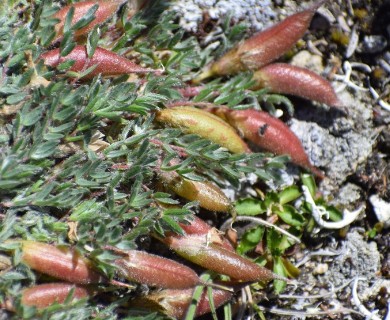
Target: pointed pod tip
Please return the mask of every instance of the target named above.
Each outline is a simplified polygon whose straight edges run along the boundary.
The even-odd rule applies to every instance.
[[[324,173],[319,169],[313,165],[310,164],[308,167],[305,167],[318,178],[322,180],[324,180],[326,177]]]
[[[345,103],[340,100],[338,97],[331,105],[333,107],[339,108],[341,109],[346,107]]]

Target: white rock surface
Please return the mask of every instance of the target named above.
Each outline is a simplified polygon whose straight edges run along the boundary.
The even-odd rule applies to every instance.
[[[357,276],[362,278],[366,278],[368,283],[369,282],[377,279],[377,275],[380,269],[380,254],[375,241],[367,242],[357,229],[349,231],[344,242],[342,242],[342,253],[334,259],[333,263],[326,275],[327,277],[327,281],[330,281],[333,285],[338,286]],[[367,285],[362,282],[360,286],[362,291],[366,289]]]
[[[382,199],[377,195],[372,195],[369,199],[372,205],[378,221],[383,223],[384,228],[389,228],[390,226],[390,203],[385,201]]]
[[[268,0],[240,0],[236,1],[222,0],[182,0],[172,4],[172,9],[178,12],[180,17],[180,23],[182,27],[189,31],[196,32],[203,19],[203,15],[207,12],[210,17],[216,20],[227,17],[230,13],[232,16],[233,22],[246,21],[247,24],[255,30],[261,30],[270,25],[275,18],[275,12],[273,2]]]

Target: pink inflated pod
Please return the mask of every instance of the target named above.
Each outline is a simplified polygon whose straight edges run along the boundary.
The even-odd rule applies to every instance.
[[[159,311],[175,319],[184,319],[188,309],[192,301],[193,289],[179,290],[169,289],[151,293],[143,297],[133,300],[131,304],[136,307],[141,307],[146,309]],[[216,309],[232,299],[233,294],[232,292],[219,289],[212,289],[213,302]],[[200,316],[211,312],[209,297],[207,293],[207,289],[204,289],[197,305],[195,316]]]
[[[67,56],[63,57],[60,54],[60,50],[59,48],[51,50],[42,54],[40,57],[43,61],[45,65],[52,67],[56,67],[60,64],[67,61],[73,60],[75,62],[70,69],[70,71],[78,72],[82,72],[95,65],[95,68],[84,77],[86,78],[91,78],[99,74],[106,76],[112,76],[125,74],[157,72],[156,70],[144,68],[129,60],[111,51],[98,47],[91,58],[88,58],[86,47],[78,44]]]
[[[185,233],[188,235],[207,235],[212,228],[212,227],[203,220],[194,215],[189,223],[180,223],[180,225]]]
[[[265,112],[251,109],[241,110],[232,110],[228,108],[220,107],[222,108],[213,108],[213,112],[228,122],[240,132],[242,136],[266,151],[272,152],[277,155],[286,155],[290,156],[292,162],[300,166],[309,170],[320,178],[324,178],[324,174],[318,169],[312,165],[303,147],[301,142],[298,138],[284,122],[276,118]]]
[[[251,89],[256,90],[262,88],[269,88],[271,92],[285,94],[289,94],[326,104],[330,106],[340,107],[342,104],[338,98],[330,82],[313,72],[307,69],[298,67],[283,63],[274,63],[261,68],[253,74],[253,79],[256,83]]]
[[[21,252],[22,250],[21,260],[32,269],[55,278],[70,282],[79,284],[100,283],[106,282],[105,278],[95,271],[90,260],[81,256],[78,252],[71,249],[58,247],[44,243],[33,241],[21,241]]]
[[[171,249],[184,258],[208,270],[214,271],[220,274],[226,275],[234,279],[246,282],[250,282],[269,281],[275,279],[282,279],[280,277],[269,270],[230,250],[223,247],[218,243],[213,243],[213,240],[203,235],[194,235],[190,236],[168,236],[159,239]]]
[[[194,216],[193,219],[188,224],[180,223],[180,225],[183,230],[186,234],[187,235],[198,235],[211,236],[214,232],[218,233],[219,231],[209,225],[204,221],[196,216]],[[221,233],[220,240],[221,240],[219,244],[223,247],[228,250],[234,251],[234,249],[230,242],[224,237],[223,237]]]
[[[76,285],[69,283],[48,283],[34,286],[23,290],[22,295],[21,301],[22,305],[29,306],[33,306],[39,309],[45,308],[56,302],[60,304],[64,302],[67,298],[73,289],[72,300],[78,300],[83,298],[87,298],[93,295],[93,291],[84,286]]]
[[[275,25],[267,29],[256,34],[248,39],[243,41],[229,51],[202,73],[194,82],[197,83],[206,78],[213,76],[229,75],[248,70],[255,70],[277,59],[289,50],[304,34],[308,28],[312,18],[316,11],[326,0],[322,0],[317,2],[306,10],[292,15]]]
[[[94,290],[85,286],[77,285],[69,283],[49,283],[45,284],[36,285],[22,290],[20,303],[24,306],[34,307],[38,309],[43,309],[48,307],[54,303],[62,304],[67,300],[72,292],[72,301],[74,301],[93,296],[95,294]],[[0,303],[0,308],[5,309],[11,311],[15,311],[14,305],[14,301],[10,299],[1,304]]]
[[[127,255],[125,257],[114,260],[113,264],[118,268],[120,275],[126,278],[126,279],[150,286],[162,288],[179,289],[192,288],[201,283],[201,282],[197,274],[190,268],[178,262],[142,251],[134,250],[128,250],[123,252]]]
[[[82,1],[74,4],[68,5],[62,8],[52,16],[60,21],[55,25],[55,29],[57,36],[53,42],[57,41],[62,37],[65,20],[71,8],[74,8],[74,12],[72,21],[71,26],[75,25],[82,18],[86,15],[88,11],[92,9],[93,6],[97,5],[98,7],[94,14],[96,18],[89,23],[89,24],[82,28],[75,31],[75,36],[78,37],[85,35],[90,31],[96,26],[104,22],[114,14],[118,10],[119,6],[126,2],[126,0],[102,0],[98,1]]]

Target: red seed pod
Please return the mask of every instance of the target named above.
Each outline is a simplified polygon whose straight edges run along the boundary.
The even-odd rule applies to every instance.
[[[173,318],[178,319],[184,319],[187,311],[191,303],[193,294],[193,289],[179,290],[168,289],[161,291],[152,293],[144,297],[134,300],[132,304],[134,306],[160,311]],[[232,292],[219,289],[213,289],[213,300],[215,308],[218,308],[227,302],[232,298],[233,294]],[[207,289],[205,289],[202,294],[198,303],[195,315],[200,316],[211,312],[210,301],[207,293]]]
[[[48,244],[32,241],[22,241],[22,261],[32,269],[56,278],[73,283],[83,284],[104,282],[104,278],[91,268],[91,261],[81,256],[75,251],[68,248],[61,248]]]
[[[192,221],[188,224],[180,223],[180,225],[184,232],[188,235],[201,235],[208,236],[212,234],[213,230],[216,232],[220,232],[217,229],[213,228],[204,221],[198,217],[194,216]],[[221,241],[220,245],[226,249],[229,250],[234,251],[234,249],[230,242],[224,237],[221,234]]]
[[[192,288],[200,284],[200,280],[197,274],[191,269],[175,261],[141,251],[133,250],[129,250],[124,252],[127,256],[123,258],[116,259],[113,264],[118,267],[121,275],[129,280],[148,285],[162,288],[181,289]]]
[[[253,79],[257,82],[251,89],[256,90],[262,88],[268,88],[273,92],[285,94],[289,94],[324,103],[330,106],[342,106],[330,82],[313,72],[307,69],[294,66],[283,63],[276,63],[265,66],[253,74]]]
[[[249,148],[230,125],[212,114],[206,111],[192,107],[179,106],[179,107],[166,108],[156,113],[156,121],[166,124],[170,126],[180,128],[183,132],[195,134],[208,139],[224,147],[233,153],[241,153],[248,152]]]
[[[120,5],[126,2],[126,0],[102,0],[98,1],[84,1],[69,5],[64,7],[54,14],[53,17],[60,20],[58,24],[55,27],[56,32],[57,36],[54,42],[58,40],[62,35],[66,17],[69,11],[73,6],[74,10],[74,13],[71,25],[75,25],[81,18],[85,16],[92,7],[97,4],[98,8],[95,14],[95,19],[86,26],[82,28],[75,31],[75,36],[78,37],[85,35],[90,31],[97,25],[103,23],[115,13]]]
[[[185,233],[188,235],[205,235],[213,228],[204,221],[196,216],[193,216],[193,220],[191,220],[189,224],[180,223],[180,225]]]
[[[90,297],[93,293],[84,286],[78,286],[73,284],[67,283],[50,283],[48,284],[43,284],[34,286],[23,290],[22,295],[21,301],[22,305],[27,306],[35,307],[39,309],[45,308],[56,302],[60,304],[64,302],[69,295],[72,289],[74,289],[72,296],[73,300],[78,300],[84,298]]]
[[[126,74],[155,72],[155,70],[141,67],[135,63],[115,53],[102,48],[97,47],[92,57],[93,58],[88,58],[86,47],[78,44],[68,55],[64,57],[60,56],[60,50],[59,48],[51,50],[42,54],[40,58],[44,60],[44,64],[52,67],[56,67],[61,63],[71,60],[75,62],[69,71],[81,72],[93,66],[96,66],[85,78],[91,78],[99,74],[105,76],[109,76]]]
[[[265,112],[250,109],[244,110],[233,110],[226,108],[216,108],[212,111],[223,118],[236,128],[241,134],[244,137],[265,150],[273,153],[277,155],[289,155],[292,162],[309,170],[319,177],[324,178],[323,173],[310,163],[309,159],[299,139],[290,129],[285,123]]]
[[[262,267],[230,250],[226,249],[219,245],[211,242],[209,244],[207,237],[195,235],[182,237],[168,236],[160,240],[166,244],[179,255],[190,261],[203,267],[203,268],[217,272],[221,274],[227,275],[234,279],[246,282],[250,282],[267,281],[281,278],[267,269]]]
[[[279,23],[267,29],[256,34],[250,38],[242,42],[235,47],[210,66],[211,67],[198,77],[194,82],[199,82],[203,79],[215,75],[228,75],[237,73],[241,71],[257,69],[277,59],[289,50],[304,34],[308,28],[312,18],[316,11],[326,0],[321,0],[309,8],[303,11],[288,17]]]
[[[219,187],[207,181],[194,181],[186,179],[173,172],[165,172],[161,171],[159,174],[159,178],[164,187],[179,195],[179,196],[191,201],[198,201],[200,206],[201,207],[211,211],[224,212],[228,212],[231,210],[232,206],[230,201]]]

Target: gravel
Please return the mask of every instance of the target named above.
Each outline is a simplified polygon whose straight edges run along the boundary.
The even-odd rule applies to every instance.
[[[181,26],[188,31],[198,32],[198,27],[203,20],[204,14],[208,14],[211,19],[219,20],[220,18],[224,18],[231,14],[232,21],[236,23],[244,20],[250,27],[257,31],[271,25],[276,16],[273,3],[272,1],[264,0],[260,1],[256,0],[245,0],[235,1],[223,0],[219,1],[215,0],[183,0],[177,2],[172,5],[172,8],[179,13]]]

